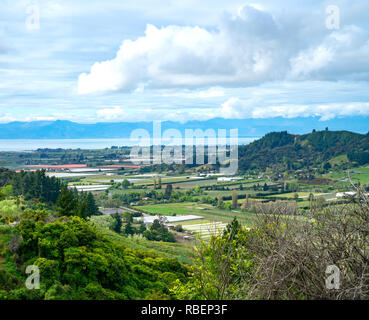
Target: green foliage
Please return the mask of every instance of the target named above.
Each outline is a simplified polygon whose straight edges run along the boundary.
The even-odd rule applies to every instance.
[[[205,300],[232,299],[239,296],[240,290],[243,285],[242,280],[252,267],[252,260],[247,251],[240,247],[238,237],[241,229],[236,218],[227,228],[222,236],[212,236],[208,243],[204,241],[200,240],[199,245],[195,247],[198,262],[191,267],[189,281],[185,283],[177,282],[172,291],[177,299],[194,299]]]
[[[93,197],[92,193],[85,193],[83,192],[79,193],[75,190],[71,190],[66,187],[68,186],[62,186],[60,195],[58,198],[57,203],[59,207],[59,216],[78,216],[85,219],[88,217],[95,215],[99,215],[100,213]]]
[[[8,219],[9,217],[11,221],[17,220],[20,218],[22,211],[20,206],[15,199],[9,199],[7,200],[0,201],[0,217],[2,217]],[[5,219],[4,223],[5,221],[7,222]]]
[[[4,194],[6,196],[11,196],[13,193],[13,186],[11,185],[5,185],[7,186],[3,186],[0,190],[0,193]]]
[[[168,184],[166,187],[165,192],[165,198],[168,199],[171,197],[172,192],[173,188],[172,184]]]
[[[11,183],[12,180],[15,175],[16,174],[12,171],[8,169],[0,167],[0,187],[5,186]]]
[[[134,226],[133,228],[131,222],[129,222],[125,225],[124,229],[124,233],[127,235],[134,235],[135,233],[136,228],[135,230]]]
[[[112,230],[114,229],[115,221],[111,215],[102,215],[98,216],[93,216],[88,219],[92,222],[92,224],[100,226],[104,228]]]
[[[348,159],[352,162],[355,162],[359,164],[359,165],[363,165],[369,163],[369,153],[368,151],[362,152],[353,151],[347,154]]]
[[[57,203],[56,202],[59,196],[62,183],[58,179],[54,177],[50,177],[46,176],[44,170],[38,170],[34,172],[25,172],[23,171],[14,175],[13,180],[13,191],[15,195],[23,195],[26,200],[33,199],[37,199],[43,202]]]
[[[86,198],[85,198],[87,214],[89,216],[99,215],[102,213],[100,213],[95,201],[95,199],[92,193],[90,192],[88,192]]]
[[[169,299],[171,295],[169,289],[178,278],[185,282],[186,268],[174,259],[162,258],[152,253],[129,249],[125,247],[118,241],[109,238],[97,231],[97,229],[79,217],[61,218],[51,223],[39,220],[35,221],[32,214],[28,214],[14,229],[7,228],[6,238],[0,233],[0,241],[6,239],[8,247],[10,239],[10,232],[15,232],[22,240],[10,258],[12,268],[19,271],[8,269],[4,271],[24,275],[25,266],[32,264],[37,265],[40,270],[40,290],[29,290],[24,287],[24,280],[11,282],[5,281],[9,274],[0,282],[1,286],[0,297],[6,299],[46,299],[50,300],[71,299],[145,299],[151,297],[159,297],[163,299]],[[90,220],[102,220],[102,217],[94,217]]]
[[[124,189],[127,189],[130,185],[131,187],[131,183],[126,179],[125,178],[122,182],[122,184],[121,184]]]
[[[59,215],[62,216],[71,216],[76,214],[77,206],[77,200],[73,192],[73,191],[68,189],[67,186],[63,186],[61,190],[60,196],[58,198],[57,203],[59,207]]]
[[[278,168],[288,170],[292,170],[308,168],[314,165],[318,165],[340,155],[347,154],[349,161],[361,164],[369,163],[369,158],[367,150],[369,149],[369,136],[345,131],[325,131],[314,131],[311,133],[303,135],[295,135],[285,132],[274,132],[270,133],[248,145],[239,147],[239,167],[241,171],[245,170],[258,169],[264,170],[268,167]]]
[[[112,230],[118,233],[121,233],[122,223],[122,217],[117,213],[113,214],[110,216],[112,217],[114,222],[113,221],[113,225]]]
[[[169,232],[167,227],[165,226],[163,222],[158,219],[155,219],[149,229],[150,230],[147,230],[143,233],[145,237],[149,240],[155,241],[174,242],[175,242],[175,239],[173,234]]]

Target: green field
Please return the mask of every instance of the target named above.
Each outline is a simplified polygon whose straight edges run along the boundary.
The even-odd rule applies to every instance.
[[[291,199],[294,198],[296,193],[297,193],[299,198],[308,197],[310,193],[308,192],[293,192],[289,193],[286,193],[274,195],[270,195],[266,197],[276,197],[291,198]]]
[[[210,205],[194,203],[186,202],[184,203],[177,203],[157,204],[151,205],[137,206],[136,208],[144,210],[149,212],[153,214],[170,215],[176,214],[179,215],[194,214],[194,212],[201,212],[206,211],[214,207]]]
[[[326,178],[328,178],[340,181],[341,180],[345,180],[349,178],[350,178],[355,182],[359,182],[362,184],[369,184],[369,166],[366,166],[362,167],[351,169],[347,172],[333,172],[325,175]],[[342,181],[340,182],[351,183],[348,181]]]
[[[224,222],[228,223],[232,221],[235,216],[240,223],[246,226],[252,226],[255,222],[256,218],[256,214],[246,212],[242,212],[239,210],[223,210],[212,207],[211,205],[194,203],[184,202],[186,203],[172,203],[151,205],[137,206],[136,208],[144,210],[153,214],[170,215],[174,213],[180,215],[191,214],[201,216],[206,220]]]

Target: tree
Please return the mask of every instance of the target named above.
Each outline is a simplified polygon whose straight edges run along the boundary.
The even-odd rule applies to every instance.
[[[367,271],[369,256],[369,200],[359,189],[359,201],[340,206],[332,206],[315,215],[314,221],[293,219],[277,214],[273,214],[273,210],[257,216],[251,229],[241,228],[234,238],[223,235],[211,237],[208,242],[200,242],[196,251],[197,263],[191,267],[189,281],[185,283],[180,283],[172,290],[178,299],[262,299],[285,300],[348,300],[366,300],[369,296],[369,275]],[[329,290],[326,284],[331,277],[325,274],[327,267],[334,265],[340,272],[340,283],[339,290]],[[231,231],[224,234],[232,235]]]
[[[246,211],[247,207],[248,209],[249,200],[249,196],[247,193],[246,196],[242,203],[241,208],[242,211]]]
[[[154,190],[157,189],[157,181],[155,177],[153,180],[154,186]]]
[[[123,189],[127,189],[130,185],[131,187],[131,183],[126,179],[125,178],[122,182],[122,185]]]
[[[102,299],[124,300],[129,299],[148,299],[156,297],[168,299],[169,288],[173,286],[176,279],[185,280],[186,272],[186,267],[179,263],[176,259],[161,257],[155,252],[125,248],[122,244],[119,236],[111,237],[86,221],[78,217],[70,217],[45,223],[27,216],[17,226],[17,232],[9,232],[9,236],[1,238],[9,249],[9,264],[1,270],[0,285],[0,298],[13,300],[20,299],[73,299]],[[29,261],[38,267],[41,275],[41,284],[39,290],[29,290],[25,287],[22,272],[29,265]],[[102,218],[114,219],[109,216],[95,217],[91,220],[107,220]]]
[[[123,217],[123,218],[125,222],[125,223],[129,224],[127,223],[131,223],[133,222],[133,218],[131,213],[129,212],[124,212]]]
[[[266,182],[265,184],[264,182],[263,191],[267,191],[269,188],[269,187]]]
[[[238,198],[237,191],[235,190],[233,190],[232,195],[232,208],[235,209],[238,207]]]
[[[128,222],[124,228],[124,233],[127,235],[134,235],[135,233],[135,228],[133,228],[131,222],[129,222],[129,224]]]
[[[158,189],[161,189],[162,187],[162,181],[160,176],[158,179]]]
[[[327,162],[323,165],[323,169],[326,170],[332,169],[330,168],[332,167],[331,164],[329,162]]]
[[[118,233],[121,233],[122,224],[122,220],[121,216],[117,213],[110,215],[113,217],[114,221],[113,228],[112,227],[113,231],[114,231]]]
[[[139,226],[138,233],[143,234],[147,229],[145,224],[143,224],[145,223],[141,221],[139,224]]]
[[[233,299],[240,296],[243,292],[247,291],[242,286],[244,280],[249,272],[252,261],[249,256],[248,250],[239,250],[239,246],[236,239],[239,231],[239,226],[236,219],[227,228],[223,234],[218,236],[211,236],[208,241],[200,240],[196,248],[196,260],[198,263],[192,265],[190,268],[189,282],[183,284],[179,282],[176,287],[174,287],[172,291],[178,299],[214,300]]]
[[[86,219],[88,217],[87,204],[87,196],[83,193],[81,193],[79,197],[77,193],[76,197],[75,195],[76,205],[73,215]]]
[[[168,199],[169,199],[172,193],[173,188],[172,184],[168,184],[166,187],[165,192],[165,198]]]
[[[168,228],[165,226],[164,222],[160,217],[159,219],[155,219],[149,229],[144,232],[144,236],[149,240],[154,241],[175,242],[175,239],[173,234],[169,232]]]
[[[223,202],[223,197],[220,195],[218,195],[217,206],[218,208],[222,208]]]
[[[315,200],[316,204],[316,208],[319,210],[323,209],[324,206],[326,202],[325,198],[321,196],[322,197],[317,197],[316,202]]]
[[[314,196],[312,193],[310,193],[308,198],[309,202],[309,206],[312,211],[313,206]]]
[[[95,201],[95,199],[92,193],[90,191],[87,195],[86,200],[86,206],[87,214],[89,217],[95,215],[99,215],[100,213]]]
[[[197,194],[202,194],[203,193],[201,188],[199,187],[201,186],[196,186],[194,189],[194,193]]]
[[[241,229],[241,226],[238,221],[236,217],[234,217],[231,223],[229,223],[226,227],[223,232],[223,236],[224,238],[228,238],[230,240],[234,240],[236,239],[238,234]]]
[[[37,199],[43,202],[52,203],[56,203],[61,191],[61,184],[60,180],[54,177],[49,177],[45,175],[45,170],[38,170],[34,172],[26,172],[22,171],[16,174],[13,178],[13,191],[14,195],[23,195],[27,199]]]
[[[0,189],[0,193],[1,193],[7,196],[11,196],[13,193],[13,187],[12,185],[9,185],[5,186]]]
[[[61,193],[57,201],[58,207],[59,205],[58,212],[60,216],[70,216],[74,215],[76,211],[77,203],[74,193],[73,194],[72,190],[69,190],[67,186],[63,186],[61,190]]]
[[[3,186],[8,185],[11,181],[16,175],[15,172],[5,168],[1,168],[0,166],[0,187]]]

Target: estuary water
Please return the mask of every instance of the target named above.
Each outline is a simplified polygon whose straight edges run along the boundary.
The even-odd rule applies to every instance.
[[[113,146],[123,147],[121,146],[132,146],[137,145],[137,141],[132,140],[129,138],[116,138],[112,139],[0,139],[0,151],[33,151],[41,148],[58,149],[56,148],[69,149],[99,149],[110,148]],[[247,144],[259,138],[255,137],[239,137],[238,140],[239,145]],[[176,145],[182,145],[182,139],[171,141],[166,141],[162,140],[161,143],[166,145],[170,143]],[[209,144],[216,144],[216,141],[209,141]]]

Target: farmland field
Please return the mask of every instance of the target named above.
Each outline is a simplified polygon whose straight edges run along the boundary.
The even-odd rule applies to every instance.
[[[182,203],[172,203],[151,205],[137,206],[136,208],[144,210],[153,214],[170,215],[174,213],[179,214],[192,214],[204,217],[204,219],[212,221],[216,221],[228,223],[232,221],[235,216],[244,226],[249,226],[253,224],[256,218],[255,214],[247,213],[242,212],[233,210],[234,211],[217,209],[210,205],[186,202]]]
[[[195,233],[196,234],[202,239],[207,239],[211,237],[213,235],[217,235],[221,234],[226,227],[228,223],[216,222],[209,222],[207,223],[187,224],[183,226],[184,230]]]
[[[350,178],[355,182],[359,182],[362,184],[369,184],[369,166],[365,166],[365,167],[356,168],[352,169],[347,172],[333,172],[325,175],[325,177],[332,179],[339,180],[342,182],[349,183],[348,178]]]

